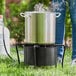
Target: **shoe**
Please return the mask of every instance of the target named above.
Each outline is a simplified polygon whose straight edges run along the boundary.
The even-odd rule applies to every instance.
[[[61,64],[62,62],[62,58],[60,57],[57,58],[57,63]]]
[[[71,63],[72,66],[76,65],[76,59],[74,59],[73,61],[72,59],[72,65]]]

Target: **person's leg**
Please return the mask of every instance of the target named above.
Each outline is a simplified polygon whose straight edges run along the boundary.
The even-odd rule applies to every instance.
[[[66,9],[65,2],[64,0],[52,0],[52,6],[54,11],[57,12],[61,13],[60,18],[59,16],[56,20],[56,44],[63,44],[64,36],[64,32],[65,18],[65,13]],[[58,47],[58,57],[62,58],[63,56],[63,48],[62,47]]]
[[[72,24],[72,60],[74,60],[75,59],[76,61],[76,0],[69,0],[70,13]]]

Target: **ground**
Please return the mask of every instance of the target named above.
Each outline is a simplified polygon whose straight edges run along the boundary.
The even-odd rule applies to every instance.
[[[62,68],[61,64],[57,64],[57,65],[56,69],[55,66],[48,66],[42,67],[44,66],[41,67],[27,66],[24,65],[23,60],[23,56],[21,52],[20,53],[20,57],[22,62],[19,64],[18,65],[16,54],[15,49],[12,49],[11,54],[11,55],[13,58],[14,59],[17,61],[12,61],[11,59],[7,58],[1,56],[0,59],[0,76],[76,76],[76,66],[71,66],[71,51],[67,49],[65,53],[64,63],[64,67]]]

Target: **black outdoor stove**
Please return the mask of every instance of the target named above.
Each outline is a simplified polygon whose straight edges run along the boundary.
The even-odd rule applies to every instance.
[[[18,52],[18,47],[19,45],[23,45],[24,47],[24,64],[27,65],[40,66],[50,66],[54,65],[57,66],[57,47],[62,46],[64,47],[64,52],[62,60],[62,66],[63,68],[63,63],[65,51],[65,46],[61,44],[30,44],[26,43],[22,44],[17,43],[16,46],[17,53],[18,61],[20,64],[20,60]]]

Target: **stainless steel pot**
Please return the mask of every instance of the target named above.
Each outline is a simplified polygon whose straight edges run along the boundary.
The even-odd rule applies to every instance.
[[[35,12],[30,12],[20,13],[21,16],[25,18],[25,37],[26,43],[32,43],[47,44],[54,44],[55,42],[55,31],[56,21],[56,17],[58,17],[62,14],[58,13],[52,12],[39,12],[33,11]]]

